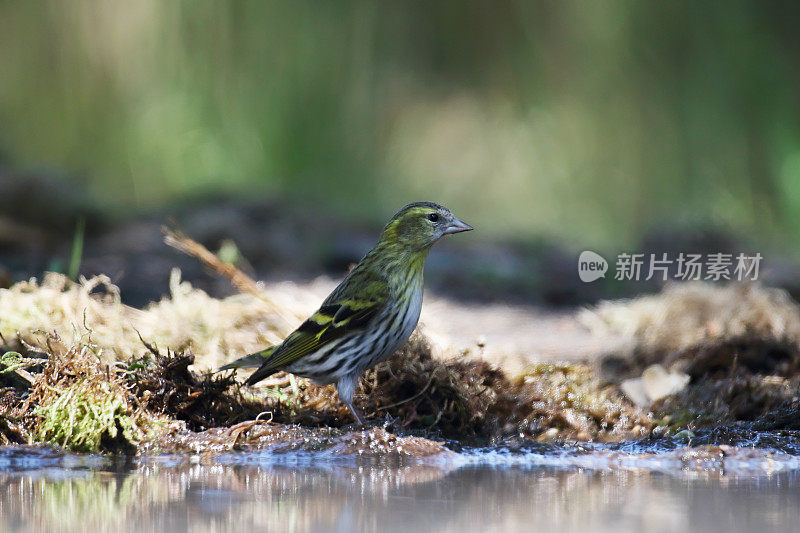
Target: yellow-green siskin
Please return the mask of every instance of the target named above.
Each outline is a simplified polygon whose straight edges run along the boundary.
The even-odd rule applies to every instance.
[[[280,344],[242,358],[222,367],[221,370],[261,365],[245,382],[252,385],[276,372],[283,370],[310,379],[319,385],[335,383],[341,400],[349,407],[357,421],[363,424],[363,420],[353,404],[355,388],[362,373],[391,355],[407,341],[417,324],[421,310],[423,291],[423,267],[431,246],[444,235],[472,230],[471,226],[459,220],[446,207],[430,202],[416,202],[403,207],[386,225],[379,241],[326,299],[318,310]]]

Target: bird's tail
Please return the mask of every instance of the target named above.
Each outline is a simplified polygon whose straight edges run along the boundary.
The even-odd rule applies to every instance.
[[[217,372],[229,370],[249,368],[258,368],[270,357],[277,346],[271,346],[261,351],[242,357],[220,367]]]

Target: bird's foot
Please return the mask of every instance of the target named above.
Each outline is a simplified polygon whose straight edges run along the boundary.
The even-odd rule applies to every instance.
[[[355,425],[363,427],[367,425],[364,419],[360,413],[350,401],[347,405],[356,421]]]

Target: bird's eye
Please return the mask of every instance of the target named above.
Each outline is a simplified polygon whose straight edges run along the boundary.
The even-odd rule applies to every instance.
[[[439,215],[436,213],[431,213],[426,217],[432,222],[437,222],[439,219]]]

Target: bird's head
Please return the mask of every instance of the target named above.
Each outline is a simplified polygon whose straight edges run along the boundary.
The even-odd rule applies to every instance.
[[[408,251],[422,251],[428,248],[444,235],[473,230],[471,226],[458,219],[445,207],[432,202],[416,202],[407,205],[394,215],[384,229],[381,239],[381,243],[400,247]]]

